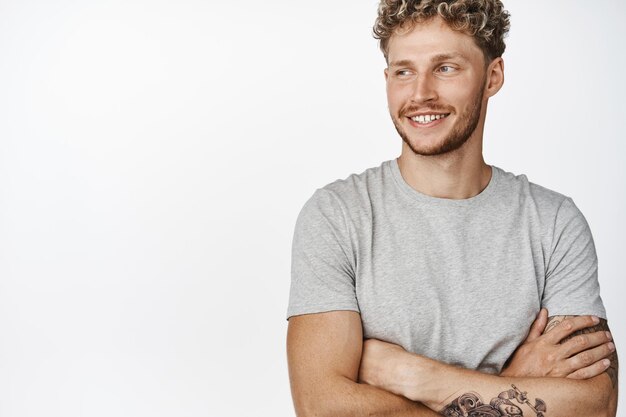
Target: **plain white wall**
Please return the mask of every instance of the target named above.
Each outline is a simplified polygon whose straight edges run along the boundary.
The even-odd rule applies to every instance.
[[[149,416],[293,416],[284,350],[292,228],[301,206],[316,188],[400,155],[400,141],[388,117],[383,80],[384,61],[370,32],[376,11],[376,0],[293,2],[285,1],[107,0],[0,0],[0,417]],[[602,293],[619,349],[626,346],[626,332],[622,258],[626,247],[625,82],[626,5],[616,0],[581,1],[505,0],[513,18],[506,56],[506,84],[491,102],[485,138],[486,161],[573,197],[590,223],[599,255]]]

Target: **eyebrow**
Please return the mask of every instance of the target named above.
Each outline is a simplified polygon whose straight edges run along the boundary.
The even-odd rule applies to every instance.
[[[430,59],[431,62],[439,62],[454,59],[459,59],[465,61],[469,61],[465,56],[459,53],[443,53],[432,56]],[[389,67],[395,67],[410,66],[414,64],[414,62],[408,59],[403,59],[401,60],[393,61],[389,63]]]

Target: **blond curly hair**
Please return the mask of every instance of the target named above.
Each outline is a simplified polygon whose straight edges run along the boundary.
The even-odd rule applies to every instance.
[[[441,17],[452,29],[471,35],[483,52],[487,62],[499,57],[504,53],[505,47],[504,38],[507,34],[510,26],[509,15],[500,0],[381,0],[378,10],[378,15],[373,30],[375,39],[379,39],[380,49],[388,60],[388,46],[391,36],[399,30],[410,30],[416,24],[424,22],[436,16]]]

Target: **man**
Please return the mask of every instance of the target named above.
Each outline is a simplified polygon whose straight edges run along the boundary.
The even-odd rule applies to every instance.
[[[294,403],[298,416],[471,416],[615,416],[617,403],[617,360],[599,293],[595,248],[587,223],[571,199],[483,162],[482,141],[488,100],[504,85],[503,52],[510,19],[499,0],[382,0],[374,29],[387,62],[385,73],[390,114],[403,143],[400,158],[318,189],[300,212],[294,236],[287,350]]]

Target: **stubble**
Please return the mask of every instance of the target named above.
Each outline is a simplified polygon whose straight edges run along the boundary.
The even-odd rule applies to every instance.
[[[392,120],[397,131],[403,140],[416,155],[430,156],[441,155],[457,150],[469,139],[476,129],[480,120],[481,113],[484,94],[484,89],[482,87],[474,97],[473,102],[469,109],[460,116],[449,135],[442,141],[431,148],[418,148],[412,143],[408,135],[401,125],[399,119],[405,117],[405,114],[418,110],[410,107],[401,110],[398,117],[392,116]],[[446,109],[436,106],[429,106],[430,111],[444,110]],[[482,84],[484,87],[486,82],[486,78]]]

